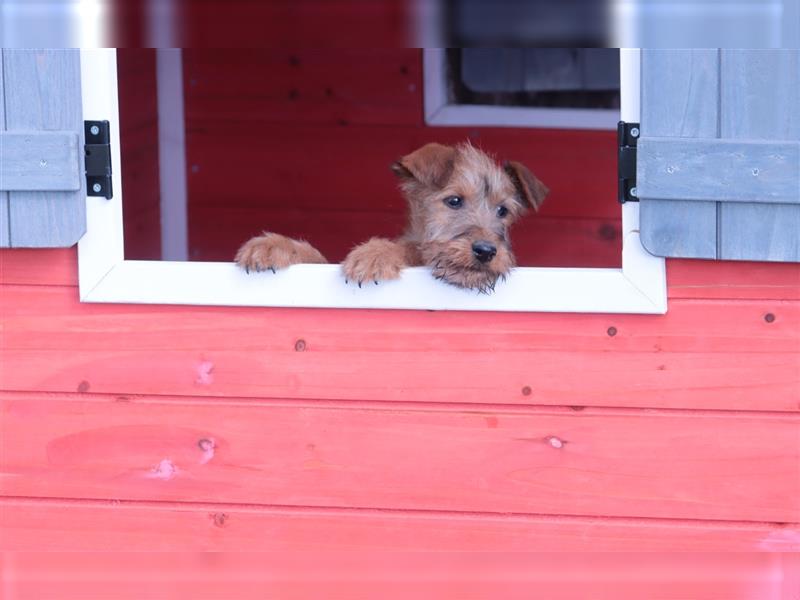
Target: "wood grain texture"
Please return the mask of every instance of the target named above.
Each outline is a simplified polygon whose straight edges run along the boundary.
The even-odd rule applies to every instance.
[[[415,33],[412,29],[412,9],[407,3],[395,0],[376,3],[362,0],[298,0],[275,2],[253,2],[249,0],[229,0],[224,11],[219,11],[214,5],[201,2],[184,6],[181,12],[181,39],[183,47],[196,48],[215,46],[250,50],[266,46],[277,49],[296,48],[300,39],[310,47],[334,50],[350,46],[356,37],[367,48],[394,48],[407,46],[409,41],[415,40]]]
[[[4,286],[4,343],[0,349],[4,390],[75,391],[85,382],[96,392],[375,400],[733,409],[798,411],[800,304],[789,301],[672,301],[666,316],[458,313],[362,311],[80,304],[74,288]],[[297,339],[305,340],[304,352],[295,351]],[[565,377],[579,369],[581,377]],[[212,368],[213,378],[201,375]]]
[[[555,409],[504,410],[485,407],[479,410],[373,408],[264,404],[232,399],[220,405],[207,401],[109,396],[86,399],[12,393],[2,395],[3,424],[0,458],[4,495],[24,496],[176,501],[258,503],[293,506],[352,507],[606,516],[800,522],[800,446],[800,415],[650,414],[644,412]]]
[[[800,115],[797,110],[800,105],[800,53],[795,49],[737,49],[725,48],[720,51],[721,87],[720,136],[727,138],[736,139],[797,141],[800,137]]]
[[[731,203],[723,203],[721,207],[720,228],[721,232],[720,245],[720,257],[726,260],[754,260],[788,262],[800,263],[800,205],[778,204],[765,206],[764,204],[748,203],[735,206]]]
[[[181,598],[278,598],[292,600],[307,598],[355,599],[386,598],[391,600],[408,598],[469,600],[505,598],[519,600],[540,597],[556,600],[639,598],[662,600],[690,598],[694,600],[776,600],[791,599],[793,593],[786,581],[797,581],[792,572],[798,565],[798,557],[785,554],[749,553],[690,553],[684,554],[620,552],[604,555],[593,553],[475,553],[351,552],[339,556],[325,546],[310,548],[302,552],[171,555],[124,553],[56,553],[10,554],[4,558],[5,588],[16,598]]]
[[[667,271],[668,293],[670,298],[757,299],[800,300],[800,265],[787,263],[739,262],[718,262],[670,259],[667,263]]]
[[[800,142],[721,139],[692,139],[649,137],[639,141],[640,157],[637,164],[638,174],[642,179],[640,190],[644,197],[668,200],[690,200],[706,202],[724,199],[725,203],[800,204]],[[769,207],[761,206],[761,210],[769,215]],[[722,238],[726,237],[724,228]]]
[[[71,131],[78,135],[82,145],[83,135],[79,50],[70,49],[33,50],[29,49],[6,49],[3,54],[3,70],[5,93],[6,129],[10,132],[21,130],[44,130]],[[85,231],[85,179],[80,177],[80,190],[72,192],[9,192],[10,245],[14,247],[59,247],[74,245]],[[83,155],[79,153],[80,171],[83,172]]]
[[[265,230],[308,241],[332,262],[341,262],[353,247],[372,236],[395,238],[403,232],[407,219],[404,211],[358,210],[319,209],[314,211],[314,219],[309,219],[308,211],[283,208],[224,208],[213,206],[196,206],[190,213],[190,228],[192,232],[191,260],[229,262],[243,242]],[[621,266],[622,247],[620,219],[578,219],[529,215],[511,228],[510,237],[518,265],[523,266],[617,268]],[[216,218],[221,210],[225,210],[225,219],[221,222]]]
[[[312,48],[289,48],[281,50],[261,48],[244,51],[232,48],[218,49],[189,48],[184,51],[184,74],[187,124],[197,125],[207,120],[223,119],[253,123],[302,124],[318,123],[336,127],[342,123],[357,124],[423,126],[422,105],[422,66],[420,50],[412,48],[332,49]]]
[[[800,525],[737,522],[637,519],[417,511],[296,508],[255,505],[178,503],[0,498],[0,529],[7,533],[0,540],[2,551],[98,552],[240,552],[244,548],[253,552],[319,552],[325,555],[360,552],[488,552],[506,554],[528,552],[800,552]]]
[[[122,203],[125,251],[126,258],[137,260],[159,260],[161,256],[160,186],[158,123],[155,50],[151,48],[119,48],[117,53],[120,123],[120,139],[123,204]]]
[[[641,56],[642,68],[641,91],[641,137],[717,138],[719,83],[719,57],[716,49],[644,49]],[[636,174],[639,191],[641,234],[642,244],[652,253],[660,256],[683,257],[716,258],[716,206],[714,202],[701,203],[679,200],[661,201],[659,196],[648,194],[649,181],[645,173],[641,172]],[[645,164],[644,152],[640,152],[640,163]]]
[[[642,108],[642,138],[639,143],[638,189],[642,204],[642,242],[649,251],[660,256],[772,261],[800,261],[800,137],[800,51],[794,49],[648,50],[643,51]]]
[[[0,248],[0,286],[15,284],[52,286],[71,286],[76,287],[78,283],[78,269],[77,252],[75,248],[65,249],[6,249]],[[0,295],[4,292],[0,287]]]
[[[616,145],[614,133],[605,131],[444,127],[440,128],[344,125],[334,127],[312,124],[275,124],[211,119],[189,124],[187,135],[187,152],[190,211],[194,204],[243,207],[264,206],[298,209],[331,208],[403,209],[405,204],[389,166],[400,157],[432,141],[448,144],[470,141],[502,160],[517,160],[530,168],[551,190],[539,215],[584,218],[619,218],[620,210],[616,198]],[[249,174],[250,186],[232,185],[225,172],[245,172]]]
[[[721,97],[720,136],[740,140],[769,140],[765,145],[777,148],[783,144],[794,144],[794,152],[775,151],[761,157],[750,147],[745,151],[753,173],[758,172],[758,177],[750,176],[751,185],[747,186],[725,177],[725,181],[738,188],[753,187],[753,180],[776,176],[759,194],[761,202],[772,200],[772,205],[730,203],[727,199],[736,196],[726,185],[724,196],[727,201],[720,204],[719,227],[719,250],[721,258],[740,260],[800,261],[800,164],[800,50],[781,49],[755,50],[726,49],[721,51]],[[782,177],[778,170],[788,163],[789,171]]]
[[[668,290],[670,298],[765,300],[800,300],[800,266],[792,264],[749,262],[720,262],[672,259],[667,261],[668,275]],[[0,249],[0,284],[49,285],[62,285],[77,286],[77,255],[74,249]]]
[[[80,156],[77,133],[67,132],[6,132],[0,134],[0,142],[3,152],[0,162],[0,186],[3,190],[24,191],[72,191],[81,189],[80,172]]]
[[[5,248],[10,246],[10,221],[8,193],[0,190],[0,252]],[[0,72],[0,132],[5,132],[6,128],[5,113],[5,101],[4,78],[2,72]],[[2,65],[4,49],[0,48],[0,63]]]

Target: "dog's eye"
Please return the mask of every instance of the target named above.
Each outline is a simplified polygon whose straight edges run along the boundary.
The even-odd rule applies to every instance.
[[[458,196],[451,196],[444,199],[444,203],[450,208],[454,209],[458,209],[462,207],[463,203],[463,198]]]
[[[502,205],[497,207],[497,209],[496,213],[499,218],[503,218],[508,214],[508,210],[504,205],[503,207]]]

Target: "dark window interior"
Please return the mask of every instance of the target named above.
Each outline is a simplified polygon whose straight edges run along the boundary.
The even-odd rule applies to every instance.
[[[619,66],[619,50],[614,48],[448,48],[447,56],[451,85],[452,101],[458,104],[607,109],[618,109],[620,81]]]

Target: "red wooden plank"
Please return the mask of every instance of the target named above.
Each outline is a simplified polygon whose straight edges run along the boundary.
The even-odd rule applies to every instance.
[[[240,208],[269,205],[307,210],[334,207],[342,209],[402,209],[404,205],[389,165],[400,157],[429,142],[458,143],[468,139],[503,160],[517,160],[527,165],[552,190],[540,213],[544,216],[615,219],[620,218],[620,208],[616,200],[616,138],[613,132],[596,131],[495,128],[329,126],[310,124],[278,124],[233,121],[220,118],[193,125],[187,132],[189,204],[233,205]],[[229,173],[247,173],[247,177],[232,182]]]
[[[0,456],[4,495],[25,496],[244,503],[328,507],[356,507],[576,515],[800,522],[800,446],[800,416],[761,414],[653,414],[648,412],[556,409],[408,409],[253,402],[244,400],[210,401],[103,396],[87,399],[13,393],[2,394],[3,417]]]
[[[137,214],[125,217],[124,234],[124,240],[125,244],[124,255],[127,260],[161,260],[161,236],[160,207],[156,206],[147,210],[143,210]]]
[[[224,12],[212,3],[202,2],[187,3],[181,7],[180,29],[177,33],[182,47],[235,47],[249,49],[266,46],[276,48],[294,48],[300,42],[309,47],[332,48],[352,46],[355,39],[365,48],[404,47],[416,42],[411,19],[412,9],[408,3],[397,0],[370,2],[362,0],[303,0],[260,2],[249,0],[227,0]]]
[[[667,270],[670,298],[721,298],[744,299],[781,299],[796,300],[800,299],[800,265],[789,263],[774,263],[727,261],[683,260],[671,259],[667,261]]]
[[[80,304],[74,288],[5,286],[0,386],[5,389],[67,391],[87,388],[97,392],[332,399],[701,408],[798,411],[800,303],[783,301],[670,301],[670,312],[665,316],[460,313],[404,311],[361,311]],[[294,349],[298,338],[305,341],[303,353]],[[199,375],[213,368],[213,378]]]
[[[156,68],[156,50],[152,48],[120,48],[116,51],[121,122],[120,127],[121,133],[132,133],[140,126],[150,126],[154,119],[157,121]]]
[[[188,48],[183,51],[186,116],[188,127],[201,126],[204,120],[226,119],[251,122],[294,123],[318,123],[336,126],[343,122],[354,124],[399,125],[419,126],[423,124],[422,79],[422,50],[415,48],[371,48],[326,49],[305,47],[280,49],[262,48],[241,49],[223,48],[206,49]]]
[[[486,356],[479,353],[440,352],[435,359],[413,352],[311,353],[305,358],[295,358],[285,352],[256,355],[253,349],[234,351],[162,350],[154,339],[152,351],[100,350],[3,350],[2,389],[69,391],[88,389],[99,392],[146,394],[187,394],[262,397],[377,399],[384,401],[498,403],[589,406],[694,407],[726,409],[797,411],[797,359],[785,355],[774,358],[764,353],[741,353],[732,360],[730,355],[645,356],[621,351],[610,356],[576,352],[535,352]],[[578,371],[581,378],[571,378]]]
[[[781,588],[799,563],[795,556],[760,553],[691,553],[687,554],[647,553],[561,553],[548,555],[529,553],[403,553],[384,550],[370,554],[361,552],[336,555],[325,545],[301,552],[248,554],[240,551],[226,554],[151,555],[122,552],[65,555],[61,553],[13,554],[6,556],[3,565],[5,589],[15,598],[228,598],[335,599],[406,598],[475,600],[504,598],[526,600],[532,597],[559,600],[614,600],[621,598],[716,600],[791,600],[795,594],[781,595]]]
[[[316,211],[313,219],[309,219],[306,211],[271,207],[242,209],[217,206],[192,206],[189,216],[190,246],[192,260],[230,261],[243,242],[266,229],[309,241],[332,262],[340,262],[354,246],[373,236],[396,237],[402,233],[406,220],[404,211],[369,211],[365,210],[341,211],[324,209]],[[512,243],[518,264],[522,266],[570,267],[619,267],[621,263],[620,221],[593,219],[576,219],[532,216],[519,222],[511,231]],[[226,215],[223,221],[217,219],[221,211]]]
[[[161,255],[158,114],[156,83],[156,61],[155,50],[151,48],[122,48],[117,51],[119,91],[121,170],[122,177],[123,211],[125,254],[127,258],[140,260],[159,259]]]
[[[154,121],[148,125],[144,125],[129,132],[123,132],[121,143],[123,192],[123,224],[127,227],[126,219],[144,212],[160,208],[159,160],[157,123]]]
[[[395,551],[523,553],[528,552],[800,552],[800,526],[741,522],[689,521],[525,515],[474,514],[353,509],[291,508],[210,504],[0,498],[0,550],[30,552],[39,550],[81,552],[101,551],[162,552],[241,552],[321,552],[328,557],[356,552]]]
[[[78,268],[76,247],[59,249],[0,249],[0,286],[14,284],[60,286],[78,286]],[[0,294],[5,294],[4,290],[0,289]]]

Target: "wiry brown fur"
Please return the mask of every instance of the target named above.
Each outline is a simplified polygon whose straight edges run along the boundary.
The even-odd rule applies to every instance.
[[[504,278],[516,263],[509,241],[508,228],[531,208],[538,209],[547,193],[548,189],[521,164],[512,161],[500,166],[488,155],[467,143],[455,147],[429,144],[401,159],[391,167],[398,177],[409,207],[409,221],[405,234],[396,240],[374,238],[354,248],[342,264],[344,277],[360,286],[364,282],[396,279],[406,266],[430,266],[435,277],[456,286],[487,292],[493,290],[498,279]],[[274,234],[265,234],[247,242],[238,252],[236,262],[248,270],[274,269],[305,262],[327,262],[313,246]],[[473,243],[488,242],[496,248],[496,255],[488,262],[479,262],[473,251]],[[454,196],[463,199],[460,208],[450,208],[444,200]],[[501,218],[497,211],[502,205],[508,213]]]

